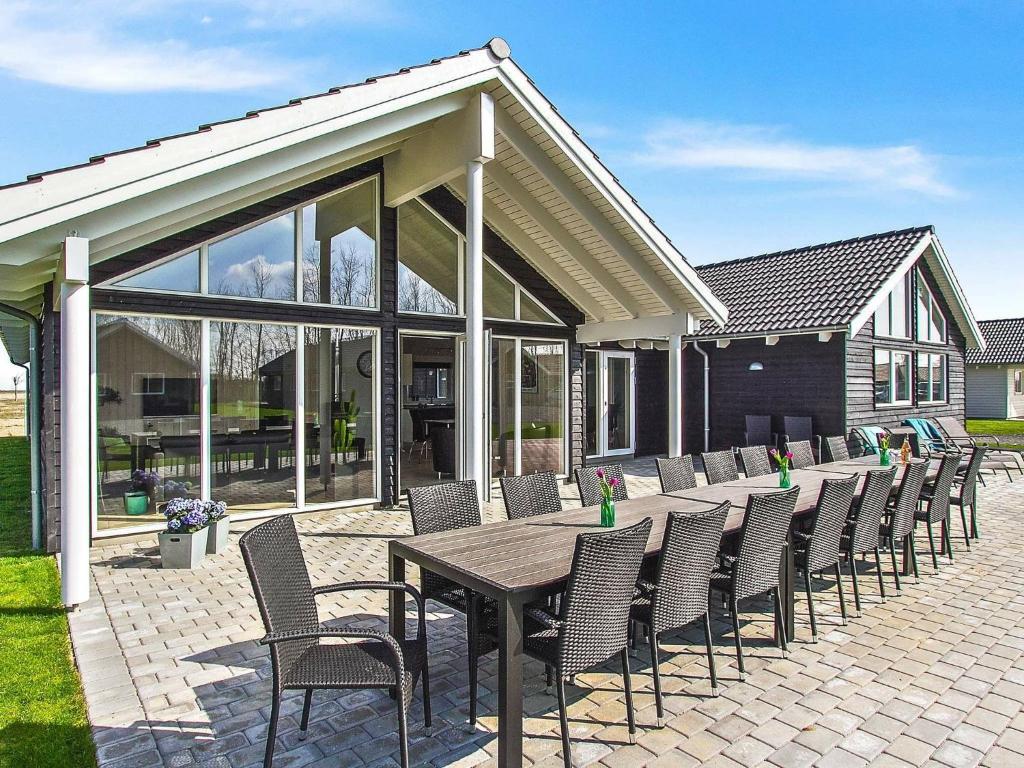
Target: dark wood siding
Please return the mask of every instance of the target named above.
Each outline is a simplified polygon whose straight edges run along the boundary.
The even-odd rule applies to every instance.
[[[653,350],[637,350],[635,354],[636,407],[635,456],[644,456],[668,453],[668,352]]]
[[[943,345],[924,344],[909,340],[875,339],[872,319],[852,338],[847,341],[846,363],[847,371],[847,429],[865,425],[875,425],[892,428],[899,425],[904,419],[915,416],[952,416],[962,421],[964,417],[965,387],[965,338],[953,320],[951,311],[938,291],[930,274],[922,265],[926,280],[939,303],[947,322],[947,343]],[[903,406],[876,406],[874,399],[874,351],[877,348],[914,352],[911,385],[913,403]],[[916,355],[918,353],[939,353],[947,355],[947,402],[918,404],[916,386]],[[912,329],[917,328],[917,304],[915,300],[912,313]]]
[[[46,551],[58,552],[60,543],[61,500],[60,483],[61,462],[60,447],[60,335],[59,314],[53,310],[53,283],[44,287],[43,296],[42,329],[40,343],[40,360],[42,372],[43,399],[40,447],[44,513],[44,536]]]
[[[838,333],[827,342],[819,342],[816,335],[783,336],[775,346],[766,345],[764,338],[735,340],[725,349],[716,348],[714,341],[700,342],[710,359],[710,447],[714,450],[744,445],[745,415],[772,415],[774,431],[782,433],[783,416],[811,416],[816,434],[835,435],[844,433],[843,373],[844,337]],[[686,450],[696,453],[703,449],[703,359],[690,344],[684,353],[685,415]],[[763,371],[749,371],[749,365],[754,361],[763,363]]]

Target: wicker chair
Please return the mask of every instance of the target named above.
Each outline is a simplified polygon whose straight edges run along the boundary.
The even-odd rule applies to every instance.
[[[267,634],[259,642],[269,645],[273,672],[272,703],[263,768],[272,766],[282,695],[287,690],[306,691],[299,730],[306,733],[314,689],[390,689],[397,703],[402,768],[408,768],[407,712],[418,677],[422,679],[425,724],[428,729],[431,723],[424,601],[415,587],[399,582],[353,582],[315,588],[311,585],[292,516],[283,514],[244,533],[240,540],[240,548]],[[408,593],[417,602],[419,630],[415,639],[401,641],[382,631],[360,628],[327,628],[320,624],[315,597],[322,594],[356,590],[383,590]],[[360,639],[360,643],[322,644],[324,638]]]
[[[599,505],[603,499],[597,471],[601,470],[607,480],[617,479],[618,483],[612,490],[613,501],[624,501],[629,498],[626,484],[621,465],[609,465],[601,467],[580,467],[575,470],[575,477],[580,496],[582,507]]]
[[[814,454],[820,456],[822,444],[822,436],[813,434],[813,425],[811,416],[783,416],[783,432],[781,439],[782,444],[804,441],[811,443],[814,449]]]
[[[791,462],[792,469],[801,469],[815,466],[814,455],[809,441],[796,441],[794,442],[786,442],[785,447],[786,451],[791,452],[793,455]]]
[[[953,555],[948,523],[953,481],[960,465],[961,456],[958,452],[948,451],[942,458],[937,476],[934,484],[924,486],[920,497],[922,502],[927,502],[927,509],[916,509],[914,517],[915,522],[924,522],[926,526],[934,570],[938,571],[938,562],[934,538],[933,523],[939,523],[943,541],[948,557],[952,561]]]
[[[692,456],[686,454],[685,456],[662,459],[658,458],[656,462],[662,493],[669,493],[674,491],[689,490],[697,487]]]
[[[847,461],[851,458],[846,438],[842,436],[830,436],[824,438],[824,445],[825,459],[830,462]]]
[[[494,603],[446,578],[421,568],[421,588],[424,599],[431,599],[465,614],[467,623],[468,667],[470,693],[469,710],[469,723],[475,723],[477,711],[478,658],[496,649],[497,610]],[[464,480],[408,489],[408,498],[415,535],[454,530],[480,525],[482,521],[475,480]]]
[[[733,627],[739,674],[741,679],[745,679],[742,645],[739,629],[738,606],[739,600],[771,592],[774,599],[777,638],[781,649],[786,653],[787,641],[779,585],[781,558],[799,494],[799,485],[787,490],[765,494],[752,494],[748,498],[744,520],[739,534],[738,555],[734,558],[726,557],[721,565],[711,574],[710,589],[721,593],[728,599]]]
[[[739,449],[740,457],[746,477],[758,477],[772,474],[772,469],[769,457],[765,446],[752,446],[750,447],[744,447]]]
[[[896,467],[869,471],[860,499],[853,506],[853,516],[841,538],[840,548],[849,560],[857,615],[861,615],[861,603],[855,556],[859,554],[874,553],[877,577],[882,601],[886,599],[883,575],[879,549],[879,533],[882,518],[890,495],[897,471]]]
[[[701,457],[708,484],[710,485],[739,480],[739,473],[734,453],[731,449],[722,451],[702,453]]]
[[[824,480],[808,532],[795,531],[793,541],[795,566],[803,572],[813,641],[817,642],[818,637],[816,617],[814,610],[811,574],[833,568],[837,581],[837,586],[843,626],[848,622],[840,565],[841,537],[845,529],[859,480],[855,475],[848,478]]]
[[[905,552],[909,551],[915,577],[918,578],[917,560],[913,534],[915,513],[928,471],[928,462],[919,461],[910,464],[906,467],[894,502],[887,511],[890,519],[880,527],[880,534],[887,544],[891,555],[896,591],[901,592],[900,570],[896,560],[895,544],[900,541]]]
[[[771,428],[771,415],[745,415],[745,446],[762,446],[776,448],[778,443],[778,435]]]
[[[571,752],[564,686],[565,679],[619,655],[621,663],[630,738],[634,740],[636,731],[627,653],[628,631],[631,603],[652,524],[649,517],[632,526],[605,532],[584,533],[577,536],[575,550],[565,595],[557,618],[539,609],[526,608],[526,617],[540,624],[539,630],[525,635],[524,651],[554,672],[559,708],[564,766],[571,768]]]
[[[980,476],[980,471],[984,464],[987,448],[980,446],[973,450],[969,461],[963,474],[958,474],[954,482],[954,487],[959,487],[959,493],[951,496],[950,503],[956,505],[960,508],[965,540],[968,550],[971,546],[970,538],[978,539],[976,492],[977,483]],[[966,510],[969,506],[971,511],[969,527],[967,521]]]
[[[500,484],[507,517],[511,520],[563,511],[556,477],[553,472],[547,471],[528,475],[501,477]]]
[[[639,586],[641,594],[632,602],[631,619],[648,630],[659,727],[663,724],[664,713],[659,664],[658,635],[681,628],[703,617],[706,648],[713,696],[718,694],[708,604],[708,593],[711,573],[721,542],[723,528],[731,505],[725,502],[711,511],[698,514],[670,512],[667,522],[656,572],[652,582],[641,581]]]

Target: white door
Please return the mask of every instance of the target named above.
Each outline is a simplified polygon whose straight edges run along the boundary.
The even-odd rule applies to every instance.
[[[613,456],[633,453],[635,445],[635,385],[634,356],[632,352],[612,350],[588,350],[586,354],[585,387],[586,401],[585,424],[586,450],[588,457]]]

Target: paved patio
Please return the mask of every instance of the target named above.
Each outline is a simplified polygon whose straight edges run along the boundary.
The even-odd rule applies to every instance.
[[[578,677],[570,692],[569,712],[576,765],[734,768],[771,763],[785,768],[857,766],[1024,766],[1024,528],[1024,482],[1010,484],[1003,478],[980,490],[981,539],[968,553],[961,538],[954,539],[955,561],[933,575],[927,555],[921,557],[922,582],[881,604],[872,572],[863,571],[864,615],[840,626],[834,580],[819,579],[815,602],[822,631],[820,642],[811,644],[805,604],[798,594],[797,641],[785,660],[770,641],[771,619],[767,603],[749,605],[742,628],[750,665],[746,682],[737,681],[727,613],[713,611],[722,696],[711,699],[700,628],[668,638],[661,659],[669,723],[657,729],[647,648],[641,647],[632,662],[640,731],[637,745],[628,745],[620,679],[613,665]],[[102,767],[157,766],[260,766],[269,707],[270,666],[267,651],[255,642],[264,632],[237,547],[190,572],[160,570],[154,545],[120,543],[92,551],[96,597],[71,616],[71,627]],[[494,658],[483,659],[481,670],[481,720],[476,730],[469,730],[463,618],[428,603],[434,734],[426,738],[418,702],[410,716],[413,764],[460,767],[495,763]],[[275,766],[397,766],[397,737],[393,703],[383,692],[319,693],[315,695],[308,739],[299,740],[296,714],[301,708],[301,693],[285,699]],[[406,510],[324,514],[300,520],[302,542],[314,584],[385,576],[387,538],[411,532]],[[557,710],[544,689],[543,668],[531,662],[525,669],[527,761],[539,766],[561,766]],[[380,595],[360,594],[321,601],[323,618],[384,628],[385,602]],[[653,463],[637,462],[626,475],[632,496],[658,492]],[[562,494],[568,506],[576,490],[566,485]],[[486,512],[491,519],[500,515],[500,501]],[[923,530],[918,552],[928,550]]]

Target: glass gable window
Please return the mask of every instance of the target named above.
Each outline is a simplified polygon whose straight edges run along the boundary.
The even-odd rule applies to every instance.
[[[918,270],[917,283],[917,340],[932,343],[946,343],[946,322],[935,298],[925,281],[922,273]]]
[[[910,274],[908,273],[893,289],[875,312],[874,317],[874,331],[876,336],[896,338],[910,338]]]
[[[517,286],[485,257],[484,262],[483,287],[483,296],[484,314],[486,318],[516,320],[516,295]]]
[[[918,353],[917,382],[917,395],[919,403],[938,402],[944,402],[946,398],[946,373],[947,359],[946,355]]]
[[[375,179],[356,185],[301,209],[302,233],[302,248],[303,301],[313,303],[325,303],[349,307],[376,307],[378,220],[377,184]]]
[[[236,296],[259,299],[295,300],[295,218],[293,213],[288,213],[211,244],[208,249],[208,279],[209,293],[226,296]]]
[[[398,311],[453,315],[459,313],[459,277],[461,269],[461,243],[459,235],[417,200],[413,200],[398,207],[398,241],[399,259],[398,282]]]
[[[884,349],[876,349],[874,353],[874,400],[876,405],[907,404],[911,402],[911,353]]]
[[[198,293],[200,289],[200,252],[196,250],[135,273],[112,284],[117,287]]]

